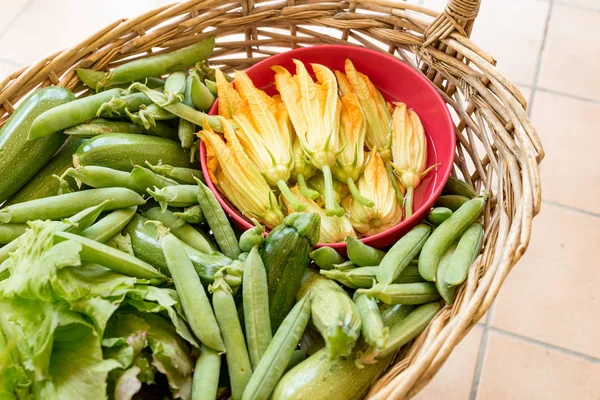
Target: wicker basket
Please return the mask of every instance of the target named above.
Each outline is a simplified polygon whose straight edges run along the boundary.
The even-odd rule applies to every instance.
[[[541,202],[539,164],[544,154],[541,143],[526,113],[526,102],[519,90],[495,68],[495,59],[468,40],[481,0],[451,0],[442,14],[399,0],[360,0],[344,2],[317,0],[236,1],[232,0],[191,0],[158,8],[133,19],[117,21],[73,47],[53,54],[36,63],[15,72],[0,82],[0,125],[5,121],[17,102],[38,86],[61,85],[85,95],[87,91],[75,75],[75,66],[105,70],[129,60],[172,50],[192,44],[202,37],[216,35],[219,39],[211,61],[225,70],[243,69],[271,55],[300,46],[347,43],[390,53],[420,71],[437,86],[453,114],[456,124],[457,146],[454,173],[479,189],[493,193],[486,209],[484,251],[470,271],[467,282],[460,287],[455,304],[442,309],[426,330],[400,353],[395,363],[370,391],[369,397],[376,399],[399,399],[413,396],[428,383],[443,364],[452,350],[489,308],[508,273],[523,254],[529,242],[533,217],[539,212]]]

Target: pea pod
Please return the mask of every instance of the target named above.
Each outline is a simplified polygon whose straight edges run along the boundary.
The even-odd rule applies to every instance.
[[[283,375],[288,364],[307,325],[310,316],[311,302],[310,296],[306,296],[295,305],[279,327],[260,362],[256,368],[244,392],[243,400],[259,400],[269,398],[279,380]]]
[[[148,57],[132,61],[119,66],[107,74],[98,84],[99,87],[104,87],[137,81],[148,77],[159,76],[186,69],[209,56],[214,48],[214,37],[210,37],[196,44],[171,52]]]
[[[82,245],[81,257],[84,262],[99,264],[122,274],[143,279],[157,279],[166,280],[167,277],[148,264],[128,254],[115,250],[108,246],[90,239],[67,232],[56,232],[54,235],[55,241],[60,242],[70,240],[74,241]]]
[[[444,207],[435,207],[430,210],[427,216],[427,220],[434,225],[439,225],[447,219],[452,215],[452,211],[448,208]]]
[[[142,126],[146,129],[150,129],[152,127],[156,125],[157,121],[166,121],[177,118],[175,115],[153,103],[147,106],[142,106],[138,111],[133,113],[129,110],[125,108],[125,113],[130,120],[134,123],[138,124]],[[174,137],[169,139],[175,139]]]
[[[329,270],[333,269],[333,264],[339,264],[344,263],[344,259],[337,251],[330,247],[325,246],[313,251],[309,254],[314,263],[320,268],[324,270]]]
[[[193,205],[195,206],[188,207],[183,210],[183,212],[174,212],[173,215],[185,221],[190,224],[200,224],[205,222],[206,220],[199,205]]]
[[[180,117],[178,128],[178,137],[181,143],[181,146],[185,149],[191,148],[194,146],[194,142],[196,129],[195,124]],[[184,94],[183,99],[183,103],[191,108],[193,105],[191,97],[191,75],[188,75],[186,79],[186,85]],[[187,183],[195,183],[193,182],[184,182]]]
[[[431,228],[429,225],[421,224],[412,229],[397,242],[392,247],[383,258],[379,266],[377,273],[377,281],[381,283],[391,283],[400,275],[403,270],[414,258],[420,252],[427,240],[431,232]]]
[[[307,352],[302,349],[298,349],[293,352],[287,365],[285,369],[285,373],[286,372],[293,368],[300,363],[305,360],[307,356]]]
[[[82,232],[82,236],[96,241],[101,243],[105,242],[123,230],[133,217],[137,210],[136,206],[128,208],[114,211],[103,218]]]
[[[221,363],[221,357],[219,353],[201,344],[200,354],[196,361],[193,378],[191,400],[213,400],[217,398],[217,394],[219,383],[219,378]]]
[[[345,286],[352,289],[363,288],[368,288],[372,287],[375,281],[378,267],[360,267],[344,271],[335,269],[329,270],[321,270],[320,273],[330,279],[336,280]]]
[[[437,271],[437,275],[435,283],[436,287],[442,298],[448,305],[453,305],[456,289],[455,287],[451,287],[444,279],[445,274],[449,265],[451,258],[456,249],[457,242],[455,242],[448,248],[442,257],[439,264]]]
[[[24,234],[29,225],[23,224],[0,224],[0,246],[11,242],[19,237]]]
[[[215,102],[216,98],[201,80],[197,73],[193,72],[190,74],[191,78],[191,98],[194,105],[197,109],[205,112],[209,110]]]
[[[209,288],[212,292],[213,305],[216,317],[223,336],[226,350],[226,356],[231,386],[232,399],[236,400],[241,399],[252,374],[252,369],[245,341],[231,289],[219,274],[216,275],[215,281]]]
[[[175,181],[157,174],[146,168],[139,166],[135,166],[130,174],[132,180],[138,191],[143,191],[145,192],[149,189],[156,188],[160,189],[169,186],[177,185],[178,183]]]
[[[212,94],[216,97],[218,94],[218,92],[216,82],[208,79],[205,79],[204,84],[205,82],[205,85]]]
[[[171,166],[162,164],[153,165],[147,162],[146,165],[154,172],[158,174],[166,177],[176,181],[180,184],[196,185],[196,181],[195,178],[200,179],[202,182],[204,179],[202,171],[190,168],[176,167]]]
[[[367,295],[355,292],[353,299],[357,307],[362,321],[361,328],[362,335],[365,341],[371,346],[377,349],[382,349],[387,343],[389,335],[389,328],[384,326],[378,306],[377,302],[374,298]]]
[[[465,281],[467,277],[469,268],[479,254],[484,234],[483,227],[478,223],[473,223],[464,233],[459,240],[458,245],[447,267],[444,277],[444,281],[451,286],[459,285]]]
[[[213,232],[213,235],[223,254],[232,259],[236,259],[241,252],[236,236],[225,213],[209,188],[197,179],[198,186],[197,191],[197,198],[203,213],[206,219],[208,224]]]
[[[0,222],[5,223],[22,223],[33,220],[54,220],[74,215],[83,210],[100,204],[106,201],[104,208],[107,211],[140,205],[145,203],[144,199],[134,192],[128,189],[122,188],[106,188],[102,189],[95,189],[55,196],[11,205],[0,210]]]
[[[440,259],[449,246],[479,217],[485,205],[486,198],[482,197],[471,199],[453,213],[451,217],[446,220],[436,228],[423,247],[419,259],[419,271],[425,280],[432,281],[436,281],[436,274]]]
[[[87,86],[91,89],[95,91],[98,89],[98,83],[106,77],[107,73],[90,69],[80,68],[76,68],[76,72],[80,80]],[[145,83],[151,88],[155,89],[156,88],[164,87],[165,83],[162,79],[151,77],[145,78]],[[127,88],[128,83],[124,83],[120,85],[110,86],[107,89],[114,87]]]
[[[440,296],[436,288],[435,284],[428,282],[423,283],[389,284],[383,283],[379,283],[368,289],[358,289],[359,293],[370,295],[375,297],[386,304],[394,304],[417,305],[427,303],[439,299]]]
[[[164,90],[165,93],[173,96],[182,95],[186,92],[186,83],[187,77],[186,72],[182,71],[178,71],[170,74],[166,80]]]
[[[126,116],[126,110],[130,112],[135,112],[144,106],[152,105],[152,101],[143,93],[124,93],[122,96],[114,97],[101,105],[96,114],[97,117],[111,117]]]
[[[158,208],[153,208],[142,214],[150,220],[159,221],[172,231],[170,232],[182,241],[197,250],[207,254],[212,254],[214,250],[209,242],[201,233],[185,222],[177,217],[169,210],[162,211]]]
[[[173,185],[162,187],[164,188],[147,189],[147,191],[160,205],[163,210],[167,210],[167,206],[176,207],[188,207],[198,203],[198,187],[194,185]]]
[[[63,174],[62,178],[69,176],[75,179],[79,187],[80,187],[82,183],[93,188],[101,188],[120,187],[125,188],[144,194],[137,186],[129,173],[105,167],[95,166],[79,166],[75,168],[70,168]]]
[[[333,269],[340,271],[346,271],[354,269],[358,267],[358,266],[351,261],[345,261],[339,264],[333,264]]]
[[[95,117],[98,110],[103,103],[123,93],[123,89],[112,89],[107,91],[59,105],[46,111],[40,115],[34,120],[29,132],[28,139],[29,141],[44,137],[63,130],[72,126],[83,123]]]
[[[458,195],[444,195],[439,197],[435,204],[436,207],[444,207],[454,211],[458,210],[462,205],[469,201],[469,198],[464,196]]]
[[[243,282],[243,302],[245,329],[247,343],[252,367],[256,368],[264,354],[272,338],[269,309],[268,291],[266,270],[258,251],[258,246],[254,246],[251,250],[245,262]]]
[[[442,195],[458,195],[466,197],[470,199],[477,197],[477,194],[472,187],[465,182],[457,178],[451,176],[446,183],[442,191]]]
[[[84,138],[88,138],[100,135],[100,134],[117,133],[133,133],[142,134],[147,132],[144,128],[136,124],[129,122],[108,120],[100,118],[96,118],[86,123],[76,125],[65,130],[63,133],[72,136]]]
[[[256,246],[260,247],[264,241],[264,229],[262,225],[258,221],[253,219],[255,227],[247,230],[240,236],[239,245],[240,249],[245,252],[249,252]]]
[[[218,324],[203,286],[181,242],[176,237],[163,227],[159,225],[157,228],[160,242],[167,265],[178,293],[183,310],[189,325],[195,336],[206,346],[216,351],[221,352],[226,351]]]
[[[418,270],[418,265],[408,265],[403,271],[400,275],[393,283],[412,283],[423,282],[425,281],[420,274]]]
[[[358,239],[348,235],[346,238],[348,257],[353,263],[361,267],[374,266],[379,265],[386,253],[367,245]]]

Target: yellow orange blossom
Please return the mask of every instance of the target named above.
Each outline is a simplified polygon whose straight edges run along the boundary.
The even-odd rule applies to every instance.
[[[320,235],[319,243],[334,243],[344,241],[346,236],[356,237],[356,233],[353,228],[350,222],[346,216],[336,216],[328,217],[323,209],[312,200],[301,195],[299,187],[295,186],[290,189],[302,201],[308,206],[306,212],[311,212],[316,213],[321,216]],[[290,213],[293,210],[286,204]]]
[[[311,64],[318,82],[313,81],[304,64],[298,60],[294,60],[296,67],[296,75],[292,76],[285,68],[278,66],[271,67],[275,72],[275,83],[283,101],[284,101],[297,135],[304,151],[313,165],[323,171],[327,189],[325,195],[326,212],[328,216],[343,215],[344,211],[333,199],[332,177],[331,168],[334,164],[339,151],[339,123],[341,108],[341,102],[338,96],[337,82],[332,71],[320,64]]]
[[[232,119],[237,126],[236,133],[248,157],[271,186],[277,186],[283,195],[295,206],[297,211],[303,211],[305,206],[292,196],[287,185],[293,166],[292,143],[292,134],[285,107],[279,106],[280,100],[269,96],[263,91],[256,88],[245,72],[235,72],[235,89],[226,79],[222,72],[217,70],[216,75],[219,94],[219,101],[223,103],[223,107],[219,102],[219,113],[223,116]]]
[[[369,236],[378,233],[391,227],[399,223],[402,218],[402,207],[396,196],[396,194],[388,175],[383,159],[374,147],[372,152],[362,175],[357,182],[357,187],[362,195],[375,201],[373,207],[367,207],[357,201],[353,197],[349,197],[344,200],[343,204],[349,214],[349,219],[355,229],[364,236]]]
[[[396,107],[393,114],[392,133],[392,142],[393,166],[398,174],[401,183],[406,189],[406,194],[404,202],[406,219],[412,215],[412,206],[414,189],[419,186],[421,180],[435,165],[426,170],[427,152],[427,142],[422,124],[417,114],[411,110],[407,110],[405,103],[395,103]]]
[[[245,153],[239,140],[231,125],[222,117],[217,117],[221,123],[224,129],[225,142],[221,136],[213,131],[208,124],[204,124],[203,129],[198,133],[217,160],[220,168],[213,172],[214,181],[236,207],[245,214],[254,216],[271,228],[283,222],[283,215],[278,206],[276,198],[265,179],[252,164]]]

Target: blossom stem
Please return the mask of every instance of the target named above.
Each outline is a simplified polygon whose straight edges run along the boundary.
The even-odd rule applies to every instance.
[[[342,216],[345,214],[345,210],[337,204],[335,200],[332,174],[331,169],[329,165],[323,165],[322,168],[325,186],[325,210],[327,216]]]
[[[389,178],[395,191],[397,199],[402,205],[404,201],[404,194],[401,189],[395,176],[395,175],[394,171],[390,162],[385,162],[386,170]]]
[[[291,191],[284,180],[278,180],[277,185],[281,193],[292,208],[296,211],[303,211],[306,209],[306,205],[301,202]]]
[[[407,188],[406,195],[404,200],[405,214],[405,219],[407,219],[412,215],[412,211],[414,188],[410,186],[408,187]]]
[[[361,204],[367,207],[373,207],[375,203],[371,200],[365,197],[360,193],[353,180],[349,177],[347,180],[347,184],[351,194],[353,198]]]
[[[319,192],[316,191],[309,188],[306,183],[305,178],[303,174],[298,174],[297,177],[297,183],[301,193],[304,197],[309,198],[313,200],[315,200],[320,196]]]

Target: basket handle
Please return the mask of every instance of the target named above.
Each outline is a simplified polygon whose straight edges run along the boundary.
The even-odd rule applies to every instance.
[[[445,9],[431,24],[427,29],[425,33],[425,41],[423,45],[427,46],[438,40],[444,39],[455,31],[467,37],[470,35],[474,21],[478,14],[480,6],[482,0],[449,0]]]

